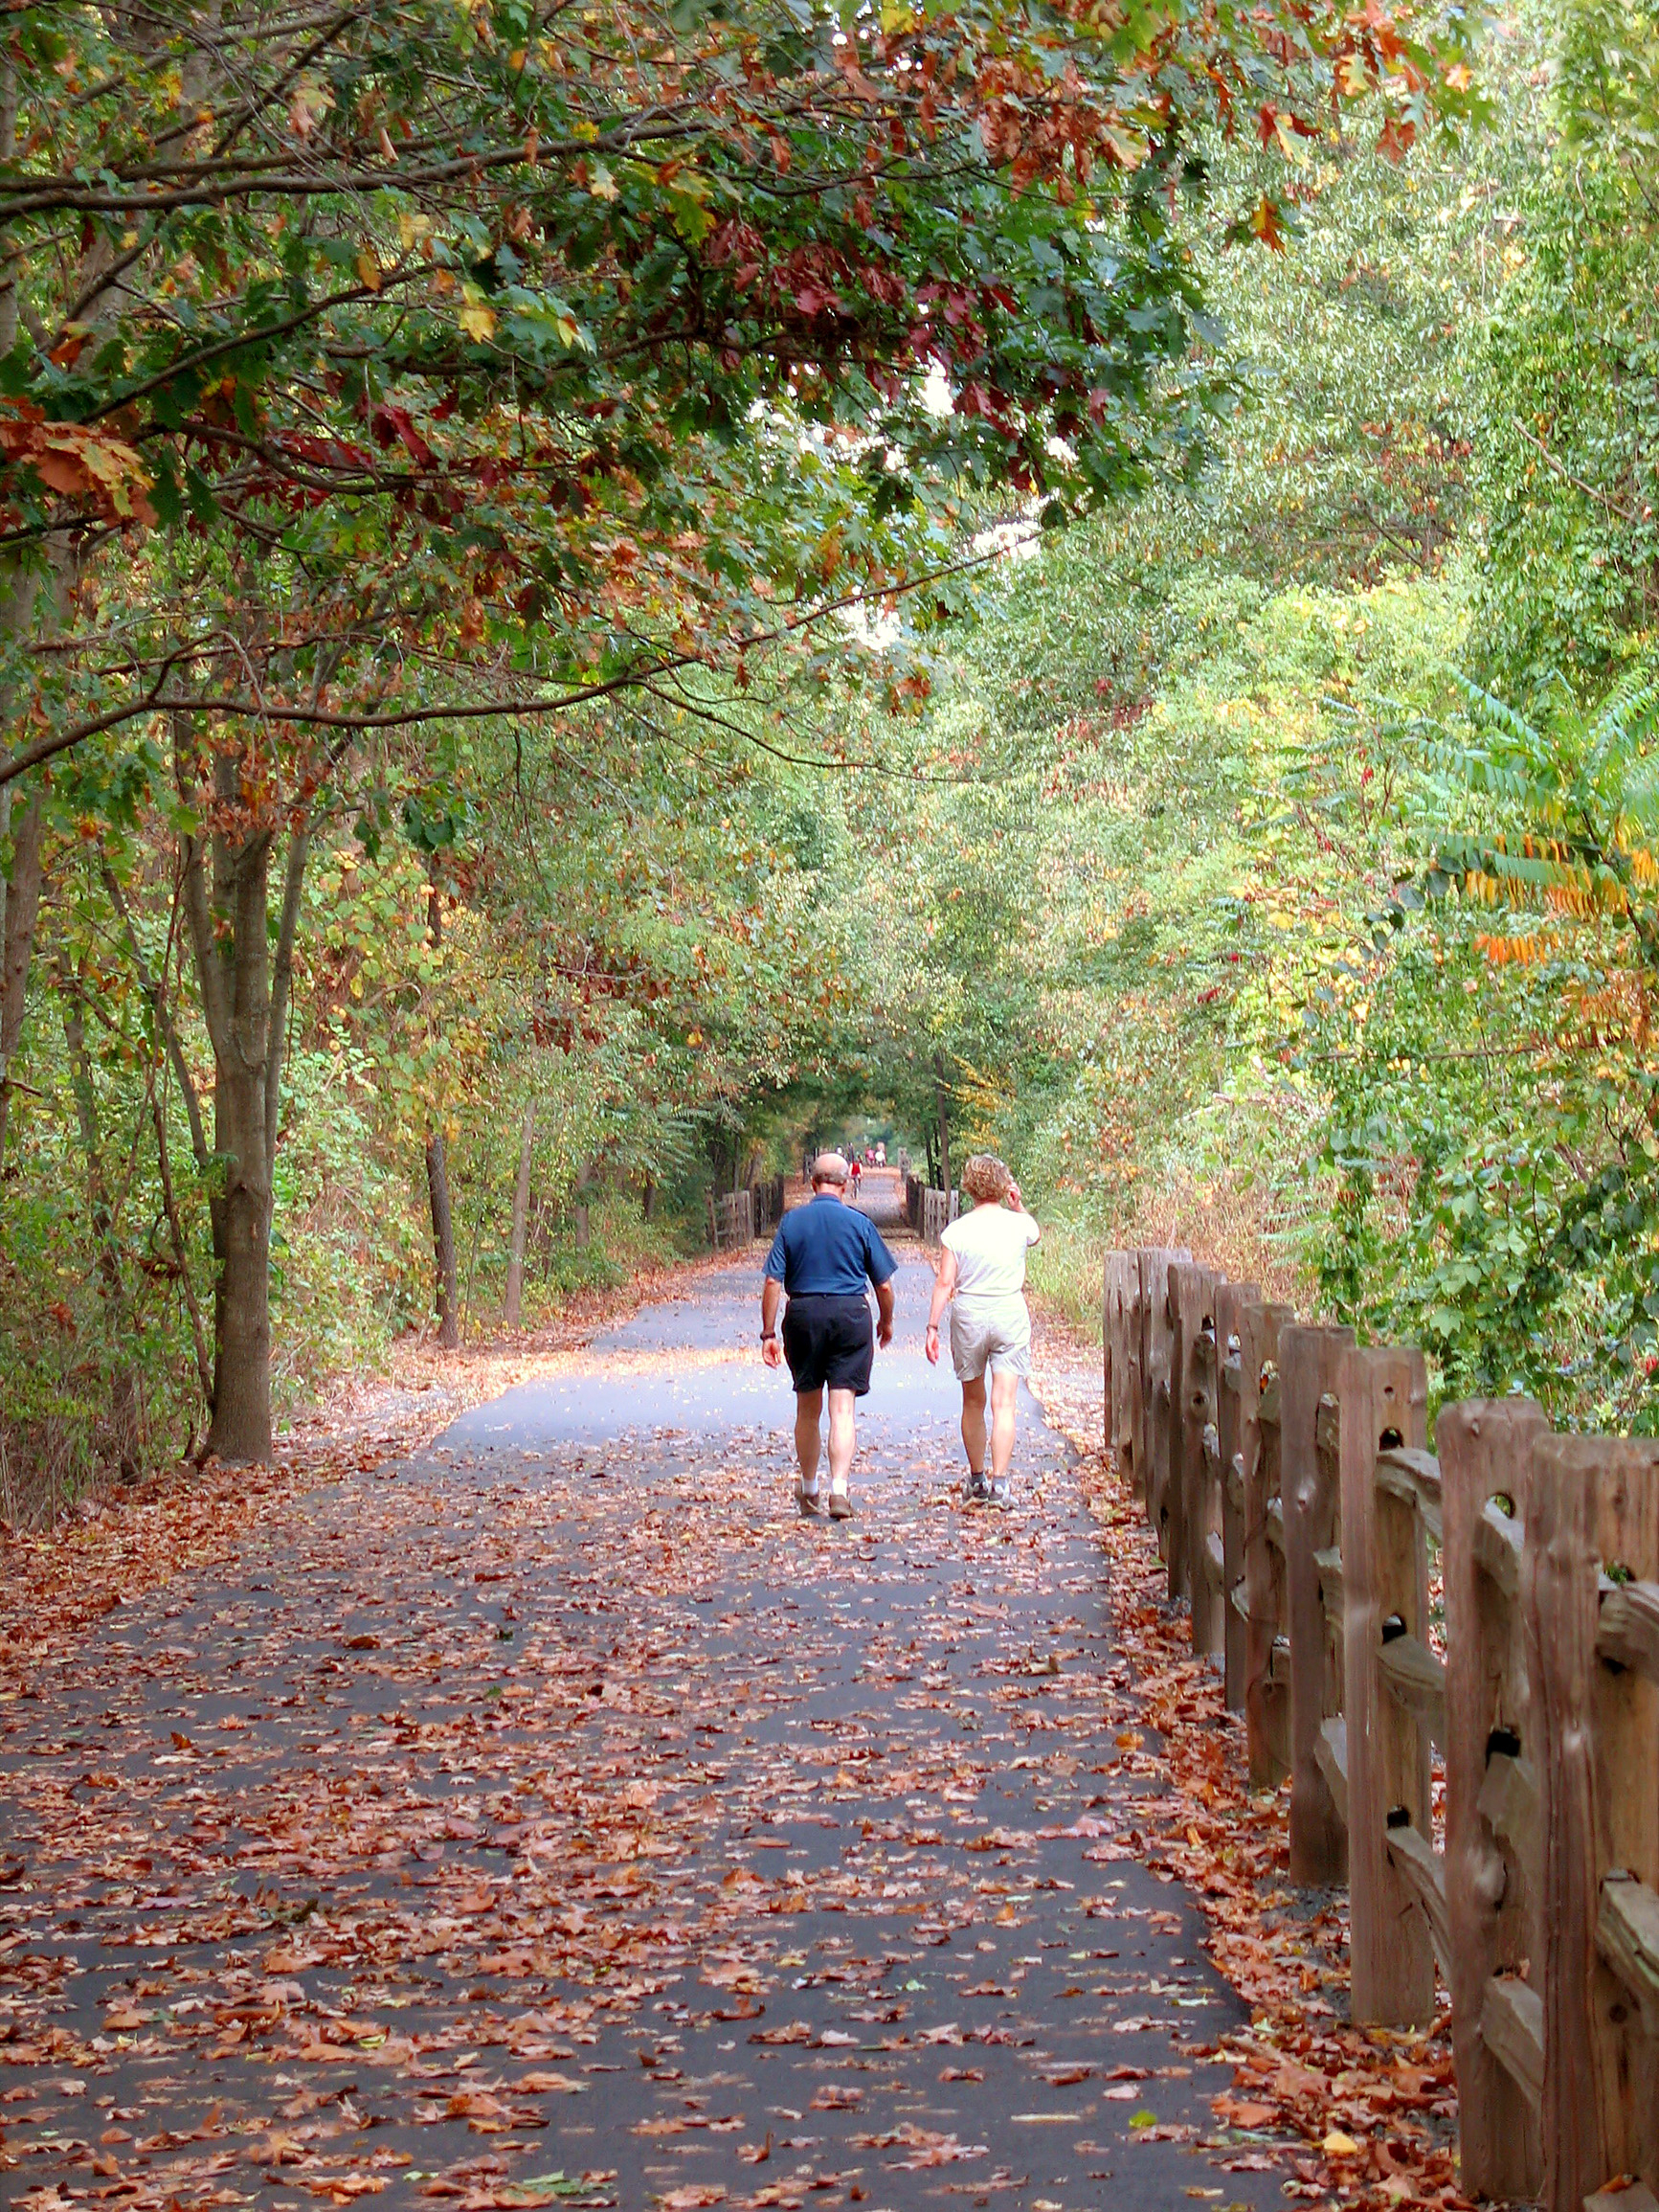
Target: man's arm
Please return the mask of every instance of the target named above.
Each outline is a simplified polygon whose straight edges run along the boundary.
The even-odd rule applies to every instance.
[[[894,1314],[894,1296],[890,1278],[875,1286],[878,1310],[877,1342],[884,1349],[890,1344],[893,1333]]]
[[[762,1355],[766,1366],[775,1368],[781,1364],[781,1350],[776,1332],[777,1319],[783,1284],[775,1277],[768,1274],[763,1282],[761,1312]]]

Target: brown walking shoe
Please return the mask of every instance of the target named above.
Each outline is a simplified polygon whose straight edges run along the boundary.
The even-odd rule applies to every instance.
[[[830,1519],[839,1521],[854,1518],[855,1509],[849,1495],[845,1491],[832,1490],[828,1501],[828,1511]]]

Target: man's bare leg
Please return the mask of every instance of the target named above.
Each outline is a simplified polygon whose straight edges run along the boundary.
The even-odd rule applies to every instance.
[[[823,1393],[821,1388],[814,1391],[797,1393],[795,1440],[802,1491],[810,1495],[817,1492],[820,1453],[820,1426]]]
[[[1016,1413],[1019,1381],[1018,1374],[1003,1372],[990,1376],[992,1417],[991,1443],[991,1475],[994,1482],[1005,1481],[1010,1467],[1016,1433]]]
[[[982,1376],[962,1382],[962,1399],[961,1434],[971,1475],[982,1475],[985,1471],[987,1446],[985,1380]]]
[[[855,1412],[855,1393],[852,1389],[831,1388],[829,1391],[829,1464],[832,1494],[845,1495],[856,1444]]]

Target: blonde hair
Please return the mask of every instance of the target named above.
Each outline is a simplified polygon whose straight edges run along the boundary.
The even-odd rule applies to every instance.
[[[978,1153],[969,1157],[961,1170],[961,1186],[976,1204],[997,1204],[1006,1197],[1015,1180],[1001,1159],[988,1153]]]

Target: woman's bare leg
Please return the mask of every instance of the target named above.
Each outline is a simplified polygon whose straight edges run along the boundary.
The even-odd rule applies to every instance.
[[[990,1375],[990,1388],[992,1413],[991,1447],[991,1474],[994,1481],[1006,1478],[1011,1461],[1016,1433],[1016,1413],[1019,1381],[1018,1374],[1003,1372]]]
[[[962,1382],[962,1400],[961,1433],[970,1472],[981,1476],[985,1470],[987,1445],[985,1379],[981,1377]]]

